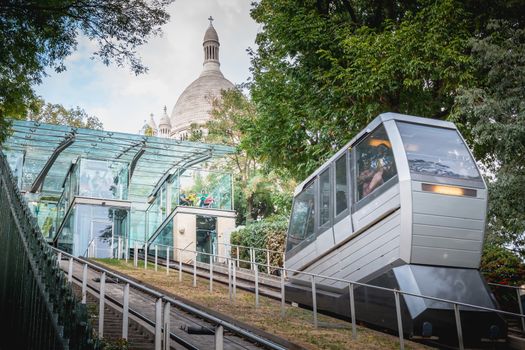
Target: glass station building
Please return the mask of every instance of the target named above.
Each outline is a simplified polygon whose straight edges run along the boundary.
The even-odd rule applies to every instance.
[[[219,243],[229,243],[229,234],[235,226],[235,214],[233,210],[232,181],[231,174],[218,171],[222,157],[235,151],[231,147],[131,134],[78,128],[27,121],[12,121],[13,134],[1,145],[0,150],[7,158],[20,190],[24,195],[37,220],[43,234],[49,243],[77,256],[104,258],[116,256],[118,245],[132,247],[137,243],[141,248],[146,241],[151,246],[162,244],[196,251],[220,253],[224,246]],[[199,254],[199,260],[207,260],[205,254]]]

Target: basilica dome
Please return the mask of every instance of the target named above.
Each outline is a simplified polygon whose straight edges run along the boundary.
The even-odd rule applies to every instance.
[[[203,41],[204,57],[203,69],[199,77],[188,86],[179,97],[175,105],[171,114],[171,136],[177,138],[185,138],[192,123],[203,124],[210,119],[210,114],[213,99],[221,96],[221,90],[227,90],[235,87],[230,81],[225,78],[220,70],[219,53],[219,47],[220,45],[218,35],[211,22],[210,17],[210,24],[205,33]]]

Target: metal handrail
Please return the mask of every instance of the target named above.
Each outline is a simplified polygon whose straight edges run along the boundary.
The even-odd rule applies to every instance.
[[[455,316],[458,335],[459,348],[464,350],[459,306],[460,307],[492,312],[503,315],[520,318],[525,325],[525,315],[520,308],[520,314],[502,310],[446,299],[406,291],[390,288],[329,276],[277,266],[271,266],[272,269],[281,271],[281,288],[282,308],[284,308],[284,276],[288,273],[309,276],[312,284],[312,291],[314,322],[317,328],[317,316],[315,279],[326,279],[346,284],[350,290],[351,300],[352,306],[354,301],[353,294],[353,290],[354,286],[358,286],[393,293],[395,297],[400,341],[400,348],[404,350],[403,333],[401,322],[399,295],[415,297],[449,304],[453,307]],[[258,293],[258,266],[267,266],[265,264],[244,260],[222,255],[183,249],[161,244],[156,245],[181,251],[190,252],[194,254],[203,254],[217,258],[221,258],[227,261],[237,262],[239,261],[256,264],[255,273],[256,293]],[[351,309],[352,319],[353,336],[355,337],[355,309]],[[196,286],[195,278],[196,274],[195,270],[196,266],[194,264],[194,286]],[[258,304],[258,294],[256,297],[256,307]],[[234,271],[233,276],[234,280],[236,275]],[[212,281],[212,276],[210,276],[210,284]]]
[[[135,288],[162,300],[170,303],[213,324],[219,325],[233,332],[243,336],[251,340],[269,347],[273,349],[283,350],[287,349],[275,343],[237,326],[227,321],[223,320],[208,313],[191,306],[181,301],[172,298],[164,294],[140,284],[121,275],[85,260],[74,256],[57,248],[53,247],[52,248],[55,252],[64,256],[69,257],[69,259],[91,267],[117,279]]]

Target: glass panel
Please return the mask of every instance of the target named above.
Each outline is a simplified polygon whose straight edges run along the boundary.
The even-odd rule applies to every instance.
[[[93,220],[91,223],[91,239],[94,245],[94,253],[93,257],[98,258],[112,258],[113,232],[113,226],[111,222],[107,221],[97,221]]]
[[[114,199],[127,199],[127,163],[87,159],[83,158],[81,162],[79,188],[79,195],[88,197]]]
[[[320,204],[319,209],[320,207],[320,219],[319,226],[322,226],[330,221],[330,192],[331,194],[330,187],[330,183],[329,168],[320,175],[319,180],[320,196],[319,200]]]
[[[426,175],[471,180],[481,180],[478,170],[465,144],[456,130],[398,122],[397,124],[402,138],[410,169],[411,172]]]
[[[73,254],[74,244],[74,239],[75,226],[76,208],[72,208],[60,233],[57,246],[59,250],[60,249],[68,253]]]
[[[356,166],[357,180],[357,199],[358,201],[373,192],[377,190],[380,186],[391,178],[396,174],[396,169],[391,144],[383,126],[381,126],[356,146],[356,152],[357,162]]]
[[[130,225],[130,246],[133,246],[135,239],[142,242],[145,240],[146,230],[146,211],[142,210],[134,209],[132,208],[131,214]]]
[[[312,183],[306,188],[295,198],[292,211],[287,241],[287,252],[314,234],[314,224],[315,212],[314,201],[315,197],[314,184]]]
[[[230,210],[232,210],[231,197],[232,199],[231,175],[223,173],[206,171],[202,170],[187,169],[181,173],[177,179],[179,183],[176,190],[172,190],[172,196],[178,196],[178,205]]]
[[[348,195],[347,172],[347,158],[346,153],[336,161],[335,166],[335,202],[336,200],[335,209],[335,214],[336,216],[348,208]]]
[[[154,254],[154,249],[155,245],[158,245],[158,256],[165,258],[166,256],[166,249],[169,245],[169,247],[173,247],[173,217],[163,228],[159,234],[152,243],[149,248],[150,254]],[[170,251],[171,258],[173,258],[173,250]]]

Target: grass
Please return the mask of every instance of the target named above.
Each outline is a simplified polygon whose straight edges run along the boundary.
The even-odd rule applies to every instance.
[[[148,269],[144,270],[144,262],[134,269],[132,259],[127,264],[125,260],[107,259],[98,259],[100,263],[168,292],[182,297],[210,308],[258,328],[286,339],[307,349],[399,349],[399,342],[398,337],[383,333],[360,326],[357,327],[357,340],[352,339],[351,324],[325,315],[318,315],[318,323],[324,326],[317,329],[313,326],[313,312],[286,304],[286,316],[282,320],[280,316],[280,301],[260,296],[258,309],[255,305],[255,295],[238,289],[236,301],[230,301],[227,286],[214,282],[213,287],[213,292],[209,292],[209,279],[197,277],[197,287],[193,287],[193,275],[184,273],[181,283],[178,279],[178,271],[170,268],[170,273],[167,277],[165,268],[160,267],[156,273],[152,264],[148,263]],[[427,349],[424,345],[405,340],[405,349]]]

